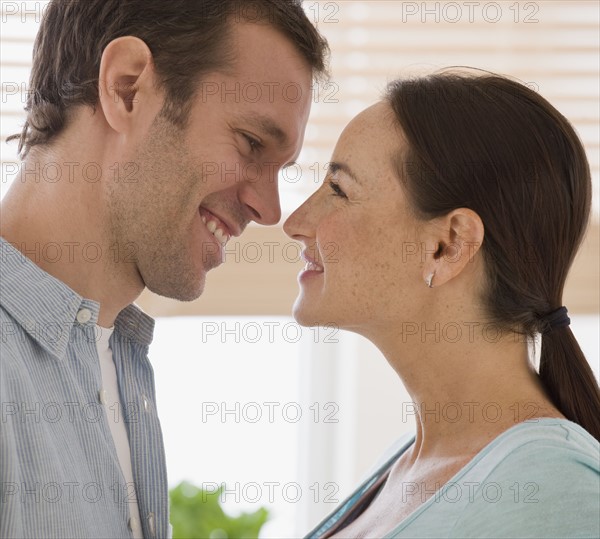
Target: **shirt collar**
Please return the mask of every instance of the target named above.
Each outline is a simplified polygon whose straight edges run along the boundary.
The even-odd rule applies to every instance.
[[[70,339],[71,329],[74,324],[81,324],[77,315],[83,309],[89,310],[89,317],[79,318],[86,321],[82,325],[93,325],[97,323],[100,304],[92,300],[83,298],[61,281],[46,272],[7,241],[0,237],[0,303],[29,336],[50,353],[60,358],[64,357]],[[115,321],[115,331],[127,338],[146,346],[150,344],[153,336],[154,320],[132,303],[121,311]]]

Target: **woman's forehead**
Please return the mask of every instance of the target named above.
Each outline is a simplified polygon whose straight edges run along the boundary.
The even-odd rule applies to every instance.
[[[385,156],[391,156],[397,154],[404,142],[403,138],[395,120],[393,111],[387,102],[378,102],[361,112],[350,121],[342,133],[335,150],[334,156],[341,154],[346,158],[350,158],[350,154],[364,158],[370,156],[369,161]]]

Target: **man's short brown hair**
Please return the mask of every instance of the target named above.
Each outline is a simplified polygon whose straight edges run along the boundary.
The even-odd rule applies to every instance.
[[[184,126],[199,81],[204,74],[226,68],[231,61],[228,40],[229,31],[235,22],[253,22],[270,25],[289,39],[311,68],[315,77],[326,75],[329,49],[326,42],[307,17],[299,0],[53,0],[47,9],[35,42],[26,111],[28,115],[21,134],[10,137],[20,139],[18,151],[23,159],[33,146],[46,144],[66,126],[69,109],[77,105],[96,106],[99,98],[98,76],[103,50],[113,39],[130,35],[142,39],[151,50],[155,67],[166,97],[162,113],[175,124]]]

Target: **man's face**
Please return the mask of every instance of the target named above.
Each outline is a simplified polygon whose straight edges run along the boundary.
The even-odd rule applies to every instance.
[[[233,23],[232,42],[234,62],[226,74],[214,73],[202,77],[186,127],[181,130],[158,115],[149,131],[135,146],[131,160],[136,163],[136,182],[113,184],[110,196],[111,231],[114,241],[132,246],[138,274],[146,287],[157,294],[186,301],[196,299],[203,291],[206,272],[222,263],[224,245],[230,237],[239,235],[250,221],[275,225],[281,217],[277,182],[278,170],[296,159],[301,147],[310,110],[312,73],[310,68],[284,36],[264,25]]]

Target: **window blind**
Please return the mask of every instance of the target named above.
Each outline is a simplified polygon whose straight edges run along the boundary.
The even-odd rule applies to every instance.
[[[587,312],[598,312],[598,236],[600,156],[600,31],[600,8],[597,1],[457,1],[326,1],[304,0],[305,11],[329,41],[332,51],[332,81],[314,85],[312,112],[298,165],[281,173],[281,197],[284,216],[292,211],[319,185],[339,134],[353,116],[380,98],[387,83],[395,78],[417,73],[426,73],[448,66],[470,66],[516,77],[544,96],[573,123],[584,144],[590,161],[594,184],[594,223],[564,294],[571,297],[571,309]],[[245,260],[244,251],[233,245],[238,254],[209,279],[225,283],[229,298],[223,304],[222,287],[209,285],[200,303],[180,304],[146,295],[150,314],[287,314],[296,292],[295,273],[299,267],[283,255],[267,261]],[[6,137],[19,131],[25,117],[23,110],[27,95],[32,46],[47,1],[2,1],[0,66],[2,79],[2,103],[0,121],[2,148],[2,194],[6,191],[17,171],[16,143],[5,144]],[[250,229],[241,241],[260,244],[277,240],[283,246],[287,240],[280,229],[261,228]],[[257,285],[250,290],[234,274],[255,275]]]
[[[308,127],[301,162],[304,181],[297,181],[294,170],[283,186],[293,193],[294,204],[299,203],[316,184],[316,169],[323,177],[325,164],[344,125],[356,114],[379,99],[388,82],[401,76],[429,72],[448,66],[471,66],[518,78],[546,98],[573,123],[584,143],[592,169],[595,188],[595,215],[598,216],[598,180],[600,171],[599,100],[600,57],[599,52],[599,3],[594,1],[490,2],[483,1],[447,2],[360,1],[314,2],[305,2],[308,13],[327,37],[331,46],[333,79],[330,85],[321,85]]]

